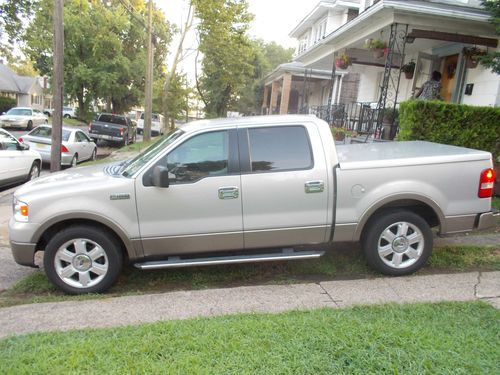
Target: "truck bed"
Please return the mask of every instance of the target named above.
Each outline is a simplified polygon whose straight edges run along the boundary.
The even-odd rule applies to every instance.
[[[446,145],[423,141],[406,141],[404,142],[381,142],[361,144],[337,145],[337,153],[340,169],[347,170],[351,170],[369,168],[377,168],[444,163],[451,163],[468,161],[489,160],[491,157],[490,153],[484,151],[465,148],[456,146]]]

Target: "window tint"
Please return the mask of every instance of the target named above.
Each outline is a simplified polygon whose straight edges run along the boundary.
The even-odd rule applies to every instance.
[[[17,150],[18,144],[16,140],[12,137],[6,133],[0,132],[0,150]]]
[[[218,131],[197,135],[187,140],[167,155],[167,165],[172,183],[186,183],[196,181],[208,176],[220,176],[228,174],[228,136],[227,131]],[[165,159],[158,164],[165,165]]]
[[[117,116],[110,114],[101,114],[98,121],[103,122],[116,124],[121,125],[128,125],[124,116]]]
[[[45,138],[51,138],[52,129],[51,127],[43,126],[39,126],[31,131],[28,135],[33,136]],[[64,141],[68,141],[71,133],[69,130],[62,129],[62,140]]]
[[[90,141],[86,135],[83,132],[77,131],[75,135],[77,143],[78,142],[90,142]]]
[[[312,168],[313,162],[312,154],[306,130],[303,126],[281,126],[279,127],[253,128],[248,130],[249,134],[249,142],[252,172],[278,171],[304,169]]]

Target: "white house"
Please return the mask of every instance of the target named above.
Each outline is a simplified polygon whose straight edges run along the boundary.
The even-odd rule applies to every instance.
[[[336,119],[335,112],[338,108],[343,121],[348,117],[360,119],[364,108],[374,109],[395,108],[402,101],[412,97],[421,85],[430,78],[432,71],[437,70],[442,74],[442,87],[441,96],[445,101],[475,105],[500,106],[500,77],[480,65],[473,67],[466,53],[473,48],[485,51],[498,50],[498,38],[493,25],[489,22],[490,16],[481,6],[479,0],[325,0],[319,2],[313,9],[289,34],[298,40],[297,54],[292,65],[301,68],[302,73],[292,73],[291,90],[294,82],[307,82],[307,72],[323,72],[323,79],[310,86],[308,95],[299,95],[300,107],[311,113],[327,114],[332,122]],[[288,106],[282,102],[292,95],[286,93],[288,72],[285,65],[279,67],[267,77],[264,95],[263,112],[272,110],[274,104],[281,109],[282,114]],[[367,40],[379,40],[387,46],[379,58],[366,48]],[[401,66],[413,61],[416,66],[412,77],[407,79],[401,72]],[[339,69],[334,62],[342,55],[347,55],[352,64],[345,69]],[[368,117],[381,121],[377,114],[367,112]],[[317,106],[328,108],[320,113]],[[327,79],[326,72],[331,73]]]
[[[34,77],[20,76],[14,73],[11,69],[0,63],[0,95],[15,98],[18,106],[29,107],[41,110],[45,108],[50,108],[50,97],[44,97],[44,91],[39,77]]]

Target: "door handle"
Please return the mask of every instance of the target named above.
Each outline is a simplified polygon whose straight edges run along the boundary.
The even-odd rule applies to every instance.
[[[320,193],[324,191],[324,182],[320,180],[315,180],[317,181],[309,181],[305,183],[305,192],[308,193]]]
[[[218,195],[219,199],[237,199],[239,196],[239,191],[238,187],[222,187],[218,189]]]

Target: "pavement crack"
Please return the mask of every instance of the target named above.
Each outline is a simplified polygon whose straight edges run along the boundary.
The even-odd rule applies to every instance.
[[[318,286],[323,290],[324,294],[326,294],[330,300],[336,307],[340,308],[339,304],[337,302],[321,284],[322,283],[317,283]]]
[[[479,270],[477,278],[477,282],[474,286],[474,297],[477,299],[481,299],[480,295],[479,297],[478,294],[478,287],[479,287],[481,282],[482,272],[480,271]]]

